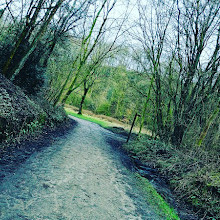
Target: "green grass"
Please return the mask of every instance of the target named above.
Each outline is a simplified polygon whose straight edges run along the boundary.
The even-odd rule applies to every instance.
[[[136,177],[138,181],[138,184],[143,191],[146,198],[149,203],[156,211],[156,213],[162,217],[164,217],[168,220],[180,220],[174,208],[170,207],[169,205],[160,195],[147,179],[142,177],[138,174],[136,174]]]
[[[103,127],[105,128],[109,127],[110,123],[94,117],[90,116],[80,115],[68,109],[69,110],[65,109],[66,113],[69,115],[71,115],[78,118],[82,119],[98,124]]]

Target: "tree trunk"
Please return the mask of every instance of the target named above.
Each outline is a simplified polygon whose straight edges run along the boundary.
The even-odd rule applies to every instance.
[[[54,40],[50,47],[47,49],[49,50],[48,53],[47,53],[43,63],[43,67],[45,67],[46,69],[48,62],[48,61],[50,57],[53,52],[54,49],[56,45],[56,40]]]
[[[43,34],[46,30],[50,22],[59,8],[63,2],[65,0],[59,0],[54,7],[50,13],[48,11],[48,16],[47,20],[43,23],[36,35],[28,49],[25,53],[19,64],[17,68],[15,68],[12,72],[13,76],[12,74],[11,81],[12,79],[13,81],[17,74],[18,75],[20,71],[23,67],[25,63],[30,55],[34,50],[35,49],[38,42],[42,37]]]
[[[133,120],[130,130],[126,143],[127,141],[127,144],[129,140],[132,132],[132,130],[134,126],[136,119],[138,116],[138,114],[136,113]]]
[[[150,99],[151,88],[152,88],[153,83],[154,79],[152,77],[151,82],[148,93],[144,106],[143,111],[141,117],[141,122],[139,131],[138,136],[139,137],[141,136],[141,132],[144,124],[146,112],[148,103]]]
[[[174,131],[171,138],[172,144],[177,145],[175,146],[180,146],[181,143],[183,138],[184,132],[186,128],[186,127],[180,124],[176,124],[174,127]]]
[[[138,135],[139,138],[141,136],[141,132],[145,121],[146,110],[147,108],[148,100],[145,101],[147,102],[145,102],[142,114],[141,119],[140,127]]]
[[[0,19],[1,19],[4,13],[5,9],[1,9],[0,12]]]
[[[89,89],[87,88],[85,88],[84,91],[84,93],[82,97],[79,109],[78,114],[81,115],[82,115],[82,111],[84,102]]]
[[[156,73],[156,81],[155,79],[156,85],[156,117],[157,121],[158,133],[161,139],[163,139],[164,131],[163,120],[162,105],[161,92],[161,88],[160,77],[158,73]]]
[[[66,102],[69,96],[73,91],[72,89],[68,89],[68,90],[65,95],[61,102],[61,103],[63,106]],[[56,103],[57,103],[57,102],[56,101]]]
[[[70,71],[66,79],[59,92],[55,100],[54,99],[54,104],[53,104],[55,107],[60,100],[64,90],[67,85],[68,82],[70,78],[73,73],[73,71],[71,70]],[[70,68],[73,69],[79,57],[79,53],[73,62],[72,67]],[[61,100],[63,101],[60,102],[64,104],[66,100]],[[77,77],[76,75],[74,81],[75,81]],[[72,92],[71,90],[70,94]],[[67,99],[69,97],[65,98]]]
[[[40,0],[32,18],[30,22],[24,28],[17,42],[16,43],[14,48],[11,53],[9,58],[5,64],[3,68],[2,73],[4,75],[8,78],[11,78],[13,74],[13,70],[11,71],[8,70],[11,68],[9,68],[18,49],[24,40],[27,41],[29,40],[30,36],[33,31],[33,26],[34,26],[41,8],[44,2],[44,0]]]
[[[219,110],[219,106],[211,115],[206,123],[206,124],[199,137],[197,141],[196,140],[196,144],[199,148],[202,144],[202,143],[204,140],[207,134],[210,127],[214,120],[217,116],[219,112],[220,108]]]

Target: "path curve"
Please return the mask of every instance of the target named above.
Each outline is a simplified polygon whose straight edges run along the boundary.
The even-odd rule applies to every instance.
[[[36,152],[19,167],[14,173],[7,175],[0,184],[0,220],[7,220],[82,220],[86,219],[91,220],[119,220],[123,219],[130,220],[135,219],[154,220],[161,219],[148,207],[147,203],[136,186],[134,176],[123,164],[120,158],[120,154],[113,149],[109,141],[110,140],[117,142],[123,141],[121,137],[93,123],[72,117],[77,123],[76,127],[64,137],[58,138],[53,144],[39,152]]]

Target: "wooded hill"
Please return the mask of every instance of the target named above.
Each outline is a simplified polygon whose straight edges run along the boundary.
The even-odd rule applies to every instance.
[[[220,2],[213,0],[209,1],[179,0],[137,1],[95,0],[90,1],[82,0],[34,0],[10,0],[0,4],[0,62],[1,86],[6,78],[19,87],[30,99],[43,99],[52,106],[62,106],[66,103],[79,107],[79,114],[83,114],[83,107],[93,111],[98,114],[105,114],[119,119],[126,122],[131,122],[136,112],[141,115],[137,124],[140,130],[144,127],[152,131],[153,138],[169,144],[180,150],[189,149],[209,155],[215,155],[218,161],[220,150],[220,119],[219,115],[220,101],[219,91],[220,85]],[[211,170],[207,178],[215,177],[215,195],[219,195],[219,169]],[[1,122],[5,121],[5,115],[1,112]],[[202,181],[208,191],[210,187]]]

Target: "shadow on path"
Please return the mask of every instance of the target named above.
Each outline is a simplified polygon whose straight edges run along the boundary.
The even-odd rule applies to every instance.
[[[38,152],[46,148],[56,141],[59,138],[65,138],[65,135],[74,130],[77,125],[76,121],[72,119],[70,119],[69,123],[66,127],[66,125],[62,125],[58,127],[54,130],[44,130],[44,131],[40,136],[35,139],[27,140],[21,143],[14,146],[9,146],[8,148],[0,149],[0,183],[4,178],[5,176],[11,173],[15,172],[15,170],[19,168],[21,164],[23,164],[33,153]]]

